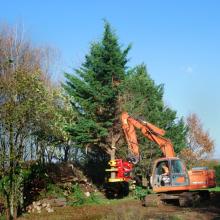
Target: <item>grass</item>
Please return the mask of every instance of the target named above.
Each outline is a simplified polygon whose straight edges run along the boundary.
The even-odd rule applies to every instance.
[[[182,218],[180,216],[176,215],[172,216],[171,217],[170,215],[169,220],[182,220]]]
[[[220,186],[217,186],[217,187],[209,189],[210,192],[220,192]]]
[[[65,192],[58,186],[54,184],[48,184],[45,190],[41,192],[41,196],[44,197],[50,196],[59,197],[63,197],[64,195],[63,193]]]
[[[136,201],[131,197],[120,199],[114,199],[110,200],[103,198],[100,192],[95,195],[101,200],[99,204],[95,203],[85,203],[81,205],[68,206],[62,207],[56,207],[54,213],[43,212],[40,214],[29,214],[25,213],[18,219],[21,220],[61,220],[59,219],[66,220],[78,219],[103,220],[121,220],[119,219],[130,220],[135,219],[135,217],[139,217],[143,214],[139,212],[142,206],[138,204],[138,208],[135,206],[133,211],[132,201]],[[130,203],[132,207],[130,209]],[[138,218],[139,220],[144,218]],[[118,218],[120,216],[123,218]]]
[[[100,192],[99,191],[90,193],[90,196],[87,197],[82,189],[79,184],[72,185],[69,189],[69,194],[67,195],[66,196],[64,192],[65,190],[59,186],[54,184],[48,184],[47,189],[40,193],[39,199],[42,199],[46,197],[55,197],[59,198],[60,197],[64,198],[63,197],[67,199],[67,204],[71,206],[96,205],[96,204],[101,205],[109,205],[114,204],[121,201],[128,201],[134,199],[135,195],[121,199],[113,199],[109,200]]]

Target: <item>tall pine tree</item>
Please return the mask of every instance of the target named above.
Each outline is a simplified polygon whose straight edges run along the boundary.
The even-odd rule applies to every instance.
[[[138,66],[126,73],[127,56],[130,46],[123,50],[119,44],[116,36],[108,23],[105,23],[104,32],[103,36],[100,42],[92,43],[89,54],[85,56],[85,61],[80,68],[75,70],[74,74],[65,74],[67,80],[64,86],[67,92],[71,97],[73,106],[76,110],[77,114],[76,123],[69,126],[69,130],[76,145],[93,149],[90,154],[94,158],[96,165],[100,159],[104,159],[100,151],[109,153],[117,138],[121,137],[117,143],[117,156],[127,158],[127,144],[124,139],[119,118],[122,111],[126,111],[130,114],[139,117],[141,116],[148,121],[167,131],[167,137],[171,139],[174,144],[175,150],[177,154],[185,145],[185,141],[186,129],[182,119],[178,120],[175,112],[165,105],[163,101],[163,93],[164,95],[163,85],[156,85],[148,74],[145,65]],[[162,155],[159,149],[154,143],[148,141],[137,131],[139,137],[140,149],[143,159],[139,165],[143,170],[148,166],[150,157],[156,158]],[[99,153],[97,155],[97,149],[99,149]]]
[[[69,130],[72,136],[76,145],[84,147],[97,147],[107,152],[109,151],[119,131],[118,130],[120,126],[119,119],[119,88],[120,82],[124,80],[126,73],[127,54],[131,46],[128,46],[124,51],[118,43],[118,38],[112,30],[109,23],[105,22],[103,37],[100,42],[92,43],[89,54],[85,56],[85,61],[80,68],[75,70],[74,74],[65,74],[67,80],[64,86],[67,92],[72,98],[72,104],[78,113],[75,125],[70,125]]]
[[[164,104],[163,98],[164,92],[164,88],[162,84],[156,85],[149,75],[145,66],[146,65],[139,65],[133,69],[127,74],[125,79],[122,84],[121,102],[123,111],[127,111],[128,113],[134,117],[143,119],[152,123],[166,131],[166,137],[170,139],[174,145],[174,149],[177,155],[186,145],[186,127],[182,119],[178,119],[175,111]],[[156,144],[149,141],[140,133],[137,131],[140,148],[142,159],[141,163],[138,165],[145,169],[149,166],[150,158],[153,159],[160,157],[163,154]],[[117,152],[123,155],[125,151],[126,146],[120,148],[122,152]]]

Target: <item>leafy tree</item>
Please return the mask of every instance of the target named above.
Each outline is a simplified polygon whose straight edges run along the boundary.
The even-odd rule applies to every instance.
[[[70,124],[74,124],[75,113],[72,108],[69,97],[65,93],[61,87],[57,86],[53,86],[51,85],[49,90],[46,95],[46,105],[37,124],[37,129],[35,133],[38,143],[40,146],[40,151],[42,152],[39,156],[41,157],[41,161],[45,162],[45,158],[50,163],[54,159],[64,161],[68,161],[70,154],[69,156],[71,142],[69,132],[67,132],[66,127]],[[44,157],[46,153],[46,158]]]
[[[216,182],[217,186],[220,186],[220,164],[218,163],[219,164],[214,167],[216,176]]]
[[[187,148],[183,149],[181,153],[181,156],[186,162],[189,166],[200,165],[205,165],[207,160],[210,159],[211,156],[214,150],[214,141],[210,136],[208,132],[204,130],[203,126],[200,120],[196,114],[194,113],[195,114],[190,114],[187,118],[188,133],[187,134]]]
[[[39,72],[28,73],[23,70],[15,70],[12,75],[5,78],[0,76],[0,91],[2,99],[0,107],[0,116],[1,120],[0,126],[1,132],[0,136],[1,140],[0,146],[1,148],[1,181],[2,187],[1,189],[8,202],[6,204],[10,211],[10,216],[16,216],[17,207],[22,206],[21,202],[22,196],[22,180],[23,176],[21,167],[26,155],[26,150],[30,140],[30,137],[35,128],[34,123],[37,122],[39,116],[38,112],[41,112],[45,105],[43,93],[44,93],[44,88],[42,82],[39,78],[40,74]]]
[[[48,102],[48,97],[50,90],[48,76],[44,67],[47,63],[45,52],[43,48],[34,48],[31,43],[23,35],[22,29],[17,28],[15,29],[8,26],[1,26],[0,29],[0,192],[3,196],[5,200],[5,205],[7,212],[7,219],[16,219],[17,214],[17,210],[21,211],[24,207],[23,187],[24,173],[23,165],[25,160],[32,159],[33,149],[35,147],[35,155],[34,159],[36,159],[37,152],[36,131],[39,130],[39,125],[42,118],[51,120],[45,116],[49,113]]]
[[[186,145],[185,138],[186,132],[186,128],[182,119],[177,119],[176,112],[167,106],[165,104],[163,100],[164,86],[160,84],[156,85],[149,75],[146,69],[145,65],[142,64],[132,69],[126,77],[122,85],[121,95],[120,99],[122,104],[122,110],[127,112],[135,118],[139,118],[152,123],[166,131],[165,137],[170,138],[173,144],[177,155]],[[141,134],[137,131],[140,147],[140,151],[142,156],[142,160],[139,166],[141,166],[144,170],[149,166],[150,158],[154,159],[159,157],[162,153],[157,145],[149,141]],[[117,152],[120,154],[125,154],[125,148],[121,147],[121,151]]]
[[[73,106],[77,112],[77,120],[75,124],[69,126],[69,130],[76,145],[89,148],[92,147],[101,149],[108,152],[116,139],[117,133],[118,135],[119,109],[118,102],[120,82],[125,78],[125,74],[127,59],[127,54],[130,48],[122,49],[115,34],[108,23],[106,21],[104,28],[104,32],[101,41],[93,43],[91,46],[89,54],[85,56],[85,61],[80,68],[75,70],[74,74],[65,74],[67,80],[64,86],[65,89],[71,98]]]

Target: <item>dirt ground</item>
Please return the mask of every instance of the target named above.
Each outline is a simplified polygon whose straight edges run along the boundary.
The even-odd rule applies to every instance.
[[[182,208],[171,204],[167,205],[161,205],[158,207],[143,207],[140,202],[140,201],[132,199],[124,199],[113,202],[103,205],[93,205],[78,207],[68,207],[56,208],[54,213],[47,214],[49,213],[34,214],[28,214],[18,219],[21,220],[42,220],[106,220],[146,220],[144,219],[153,220],[192,220],[196,219],[203,220],[220,220],[220,192],[219,192],[212,195],[211,201],[205,201],[197,207],[186,208]]]

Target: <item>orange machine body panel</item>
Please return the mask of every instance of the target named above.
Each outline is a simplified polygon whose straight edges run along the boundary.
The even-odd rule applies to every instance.
[[[190,181],[190,190],[194,190],[200,188],[211,188],[216,186],[216,180],[215,171],[213,170],[208,170],[208,168],[204,167],[196,167],[189,171],[188,172],[189,177]]]
[[[153,191],[157,193],[166,192],[170,192],[185,191],[189,191],[189,189],[190,191],[189,186],[164,186],[162,187],[153,187]]]

